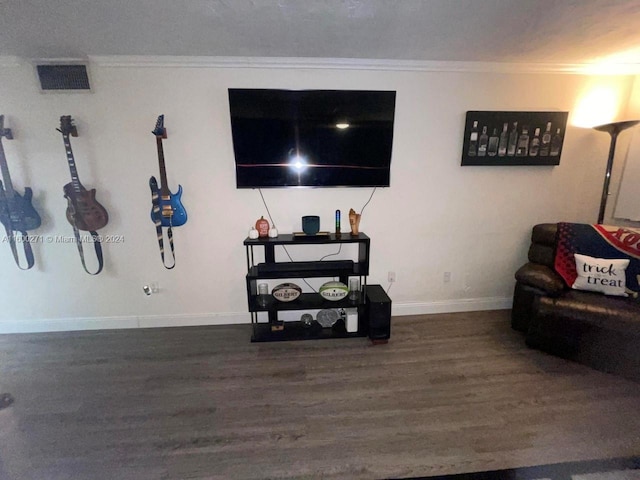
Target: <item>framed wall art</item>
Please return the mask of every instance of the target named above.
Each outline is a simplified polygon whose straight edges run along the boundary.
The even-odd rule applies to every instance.
[[[526,112],[504,111],[467,111],[466,117],[461,166],[486,165],[559,165],[567,123],[568,112]]]

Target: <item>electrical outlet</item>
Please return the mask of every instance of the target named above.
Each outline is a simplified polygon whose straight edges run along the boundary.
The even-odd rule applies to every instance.
[[[158,282],[150,282],[150,283],[143,286],[143,292],[148,296],[159,293],[160,289],[159,284]]]
[[[450,283],[451,279],[451,272],[444,272],[443,278],[443,282],[446,283]]]
[[[389,271],[388,274],[388,282],[390,283],[394,283],[396,280],[396,273],[392,271]]]

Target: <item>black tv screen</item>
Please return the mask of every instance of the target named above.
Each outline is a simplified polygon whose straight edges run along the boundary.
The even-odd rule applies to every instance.
[[[396,91],[310,90],[229,89],[230,114],[236,169],[236,188],[300,187],[386,187],[390,185],[390,166],[392,150]]]

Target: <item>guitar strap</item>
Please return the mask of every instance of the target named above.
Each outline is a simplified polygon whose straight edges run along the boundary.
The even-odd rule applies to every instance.
[[[14,233],[11,229],[5,229],[7,232],[7,237],[8,237],[12,252],[16,265],[22,270],[27,270],[32,268],[34,264],[34,258],[32,248],[29,241],[28,236],[25,232],[19,232],[24,249],[25,254],[25,258],[27,262],[27,266],[25,267],[21,266],[17,249]]]
[[[155,177],[152,176],[149,183],[152,194],[152,209],[157,236],[158,243],[162,262],[166,269],[173,269],[176,263],[171,221],[172,223],[172,218],[170,218],[170,224],[167,230],[167,237],[169,242],[171,254],[173,262],[172,264],[168,266],[165,260],[164,243],[162,225],[162,218],[160,210],[160,205],[157,181]]]
[[[24,249],[27,264],[26,268],[21,265],[16,244],[16,236],[11,224],[11,219],[7,201],[4,193],[4,189],[0,181],[0,201],[3,212],[7,219],[5,226],[6,235],[9,242],[16,265],[22,270],[27,270],[32,268],[34,264],[34,258],[32,248],[30,244],[28,236],[26,232],[18,232]]]
[[[90,231],[91,236],[95,251],[98,262],[98,269],[93,273],[89,271],[86,265],[81,236],[75,222],[73,224],[74,235],[83,267],[86,272],[91,275],[97,275],[102,271],[103,267],[103,255],[101,245],[99,238],[99,234],[95,231]]]
[[[89,275],[98,275],[103,270],[103,255],[98,233],[95,231],[88,231],[91,235],[98,263],[98,268],[96,272],[90,272],[86,265],[82,242],[79,230],[77,227],[75,220],[75,211],[73,205],[73,203],[70,198],[66,197],[68,201],[68,208],[70,212],[70,217],[73,221],[71,223],[73,228],[75,240],[76,242],[80,258],[84,269]]]

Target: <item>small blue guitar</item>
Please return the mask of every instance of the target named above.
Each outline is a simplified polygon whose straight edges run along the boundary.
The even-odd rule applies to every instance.
[[[187,220],[187,214],[185,209],[181,202],[182,191],[182,187],[178,185],[178,191],[174,194],[170,192],[168,185],[163,151],[162,140],[167,138],[166,131],[164,127],[164,115],[160,115],[152,132],[156,138],[159,165],[160,175],[160,184],[159,188],[156,179],[153,175],[149,180],[152,198],[152,205],[151,218],[154,224],[164,227],[177,227],[185,224]]]

